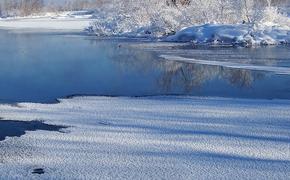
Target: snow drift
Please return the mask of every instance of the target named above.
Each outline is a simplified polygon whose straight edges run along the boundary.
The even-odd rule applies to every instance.
[[[182,30],[171,36],[165,38],[166,41],[185,42],[191,42],[195,44],[203,44],[226,45],[239,45],[243,46],[264,45],[271,45],[286,44],[290,43],[290,30],[286,29],[282,29],[278,27],[274,26],[264,27],[251,27],[246,24],[227,25],[215,24],[205,24],[207,25],[195,26],[189,27]]]

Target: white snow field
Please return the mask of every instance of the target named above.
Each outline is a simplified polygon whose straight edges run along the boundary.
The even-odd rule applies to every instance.
[[[83,32],[90,24],[93,19],[93,12],[87,11],[71,11],[73,12],[51,13],[47,13],[42,15],[34,16],[23,17],[5,18],[0,18],[0,27],[1,29],[22,30],[45,31],[58,31],[79,32]]]
[[[0,179],[157,179],[290,179],[290,100],[258,100],[215,98],[181,97],[161,97],[132,98],[126,97],[75,97],[71,99],[62,99],[59,104],[43,104],[21,103],[16,106],[6,105],[0,105],[0,117],[5,118],[0,121],[11,120],[29,121],[34,120],[42,120],[46,123],[69,126],[63,133],[57,132],[40,131],[30,132],[20,137],[10,137],[0,143]],[[34,168],[43,168],[45,173],[40,175],[31,173]]]

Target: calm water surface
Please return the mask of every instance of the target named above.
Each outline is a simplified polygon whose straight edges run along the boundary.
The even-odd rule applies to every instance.
[[[280,99],[290,99],[290,75],[286,74],[282,75],[272,71],[256,71],[240,68],[228,68],[223,66],[205,65],[194,63],[167,61],[158,56],[165,54],[170,54],[203,60],[240,63],[253,66],[278,67],[290,68],[290,47],[269,47],[248,49],[244,48],[194,48],[189,45],[143,42],[139,40],[105,39],[75,35],[48,33],[37,34],[33,33],[23,33],[7,31],[0,31],[0,103],[37,102],[47,103],[56,102],[57,98],[65,97],[71,95],[91,95],[124,96],[179,95],[210,96],[243,98]]]

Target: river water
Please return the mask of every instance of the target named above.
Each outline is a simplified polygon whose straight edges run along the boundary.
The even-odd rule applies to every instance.
[[[32,102],[49,103],[57,102],[56,99],[74,95],[130,96],[180,95],[241,98],[278,99],[290,99],[290,73],[280,73],[279,68],[290,72],[290,47],[231,48],[227,47],[194,47],[189,44],[180,44],[160,42],[150,42],[138,39],[104,39],[79,35],[55,33],[37,33],[5,31],[0,30],[0,103]],[[183,61],[166,60],[160,57],[165,54],[194,59],[199,61]],[[238,64],[243,65],[231,67],[226,64]],[[257,70],[255,67],[262,67]]]

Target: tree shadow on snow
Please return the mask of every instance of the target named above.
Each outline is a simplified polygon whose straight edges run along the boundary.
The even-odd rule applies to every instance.
[[[131,124],[115,124],[111,123],[106,125],[114,128],[133,129],[137,130],[150,131],[151,134],[158,134],[179,135],[202,135],[206,136],[217,137],[232,138],[249,140],[256,141],[268,141],[273,142],[290,143],[290,137],[278,137],[268,136],[256,135],[245,133],[247,134],[228,132],[224,132],[216,130],[205,130],[207,129],[201,130],[179,129],[164,127],[143,125]],[[104,123],[99,124],[104,126]]]

